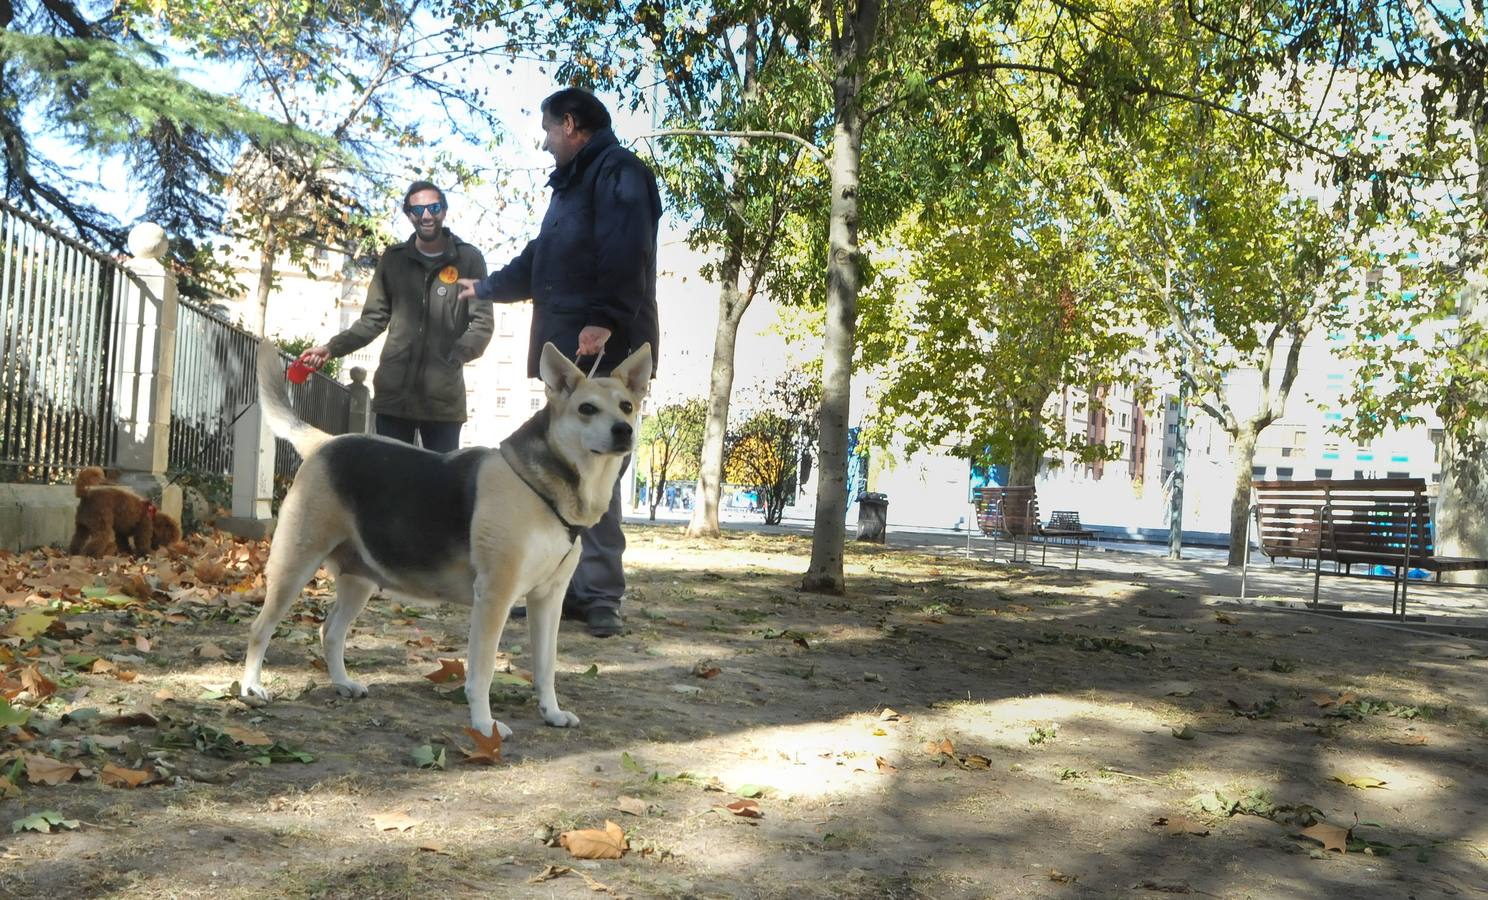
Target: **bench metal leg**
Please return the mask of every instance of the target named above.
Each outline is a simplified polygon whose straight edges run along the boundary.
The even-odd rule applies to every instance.
[[[1253,504],[1247,516],[1244,549],[1242,559],[1242,579],[1240,597],[1242,601],[1246,599],[1247,593],[1248,566],[1250,555],[1252,522],[1257,512],[1257,507]],[[1274,566],[1274,558],[1272,561]]]
[[[1078,571],[1079,562],[1081,549],[1083,544],[1083,538],[1076,538],[1075,543],[1075,548],[1074,570]]]
[[[1048,538],[1044,538],[1041,542],[1042,547],[1041,566],[1047,566],[1047,556]]]

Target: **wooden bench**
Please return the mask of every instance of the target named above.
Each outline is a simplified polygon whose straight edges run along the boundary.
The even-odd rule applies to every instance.
[[[1074,569],[1078,569],[1079,555],[1085,541],[1094,538],[1094,532],[1083,528],[1080,523],[1078,512],[1064,510],[1052,512],[1048,526],[1040,525],[1036,487],[1029,485],[1013,487],[987,487],[975,489],[975,504],[979,529],[984,534],[993,538],[993,552],[995,556],[998,538],[1007,537],[1013,542],[1013,560],[1018,562],[1018,546],[1023,546],[1023,561],[1027,561],[1027,553],[1033,539],[1038,538],[1042,546],[1041,565],[1046,564],[1048,544],[1051,540],[1075,545]]]
[[[1353,565],[1384,566],[1393,570],[1392,612],[1404,620],[1410,570],[1418,569],[1435,573],[1438,581],[1443,572],[1488,569],[1488,559],[1440,556],[1435,553],[1430,504],[1423,478],[1255,482],[1243,564],[1241,598],[1245,598],[1252,529],[1260,550],[1273,561],[1280,558],[1298,558],[1314,569],[1313,606],[1317,606],[1324,561],[1334,564],[1334,574],[1350,575]]]

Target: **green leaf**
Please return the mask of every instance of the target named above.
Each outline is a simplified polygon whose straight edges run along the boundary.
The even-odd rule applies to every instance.
[[[0,728],[15,725],[24,725],[30,718],[31,710],[14,707],[4,698],[0,696]]]
[[[621,759],[621,766],[623,770],[640,773],[644,771],[642,767],[634,760],[628,752],[622,752]]]
[[[446,768],[446,756],[445,749],[441,746],[436,750],[433,746],[425,744],[415,749],[412,753],[412,760],[419,769],[436,768],[442,770]]]
[[[61,814],[54,810],[45,810],[17,820],[12,823],[12,832],[31,831],[43,833],[49,833],[59,829],[72,830],[77,829],[81,824],[78,820],[64,819]]]
[[[769,788],[765,786],[750,784],[744,784],[734,793],[741,798],[750,799],[761,797]]]
[[[26,640],[31,640],[48,629],[56,618],[42,613],[30,612],[18,616],[4,629],[5,633]]]
[[[591,664],[591,666],[581,674],[581,677],[587,677],[594,678],[598,676],[599,672],[597,664]]]

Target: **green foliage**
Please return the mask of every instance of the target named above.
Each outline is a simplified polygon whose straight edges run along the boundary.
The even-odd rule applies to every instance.
[[[707,403],[701,398],[690,398],[683,401],[666,405],[643,419],[636,456],[638,470],[643,468],[648,491],[649,507],[653,518],[669,480],[696,479],[707,413]]]
[[[754,489],[763,503],[766,524],[779,524],[785,507],[795,498],[799,468],[804,454],[814,454],[817,446],[817,412],[820,405],[821,385],[813,368],[788,371],[770,386],[756,391],[751,414],[728,434],[725,444],[725,479],[730,483]]]

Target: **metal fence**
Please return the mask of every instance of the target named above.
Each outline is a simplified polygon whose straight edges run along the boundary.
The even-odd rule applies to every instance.
[[[173,473],[229,477],[232,470],[234,423],[257,398],[256,361],[258,338],[189,301],[180,301],[175,353],[168,469]],[[304,420],[334,435],[348,430],[351,398],[347,387],[317,373],[301,385],[290,385],[291,402]],[[275,474],[280,478],[292,477],[301,460],[287,441],[277,440]]]
[[[69,481],[78,467],[111,463],[115,447],[114,371],[119,339],[114,317],[128,274],[115,260],[64,235],[46,223],[0,200],[0,480],[42,482]]]

